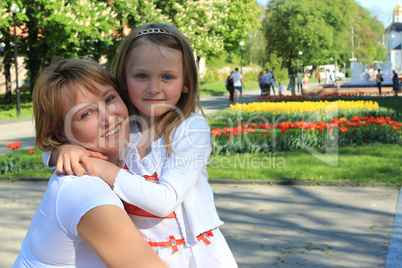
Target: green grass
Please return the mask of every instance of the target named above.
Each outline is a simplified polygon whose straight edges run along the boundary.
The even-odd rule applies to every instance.
[[[291,152],[278,152],[274,154],[243,154],[228,156],[215,156],[210,160],[211,164],[208,169],[210,178],[248,179],[265,180],[328,181],[347,181],[373,183],[385,183],[402,185],[402,167],[401,163],[402,155],[402,144],[370,144],[372,145],[339,147],[338,156],[338,164],[334,167],[323,162],[311,154],[304,150]]]
[[[215,81],[207,83],[202,82],[200,86],[200,95],[219,95],[223,93],[227,92],[225,85],[225,80],[218,80],[220,81]],[[245,81],[244,84],[243,88],[244,90],[251,89],[259,88],[258,81]]]
[[[321,161],[306,151],[282,152],[278,152],[274,154],[242,154],[234,156],[214,156],[210,158],[210,163],[208,170],[210,178],[237,179],[276,180],[313,181],[346,181],[372,183],[386,183],[394,185],[402,186],[402,166],[400,162],[402,158],[402,144],[370,144],[372,145],[339,147],[338,164],[333,167]],[[17,156],[20,152],[21,158],[21,163],[30,159],[36,164],[36,170],[33,169],[10,173],[6,175],[0,173],[0,177],[50,177],[53,171],[46,169],[42,162],[40,150],[35,150],[35,154],[29,154],[27,150],[17,151],[12,153],[11,157]],[[0,157],[0,164],[4,160],[8,161],[8,155],[4,155]]]
[[[29,92],[30,91],[26,92],[21,92],[20,95],[20,117],[17,117],[16,101],[16,97],[14,93],[13,96],[13,104],[5,104],[5,94],[0,94],[0,121],[4,120],[8,120],[20,118],[29,118],[33,116],[32,103],[32,98]]]
[[[19,163],[24,167],[29,160],[30,162],[28,170],[24,168],[21,170],[14,170],[13,172],[6,174],[1,174],[0,172],[0,177],[6,177],[10,178],[15,177],[50,177],[53,173],[54,170],[50,170],[43,164],[42,157],[42,152],[36,149],[33,154],[29,154],[29,150],[20,150],[18,149],[13,152],[5,155],[0,155],[0,165],[4,166],[10,161],[14,162],[19,157]]]

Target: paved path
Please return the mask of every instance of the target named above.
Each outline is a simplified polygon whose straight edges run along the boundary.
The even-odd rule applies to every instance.
[[[222,230],[237,260],[240,267],[384,267],[389,239],[392,229],[398,195],[398,190],[390,188],[350,187],[240,185],[212,183],[218,212],[225,223]],[[40,201],[47,186],[47,182],[18,182],[10,183],[0,182],[0,267],[10,267],[18,254],[21,243],[36,208]]]
[[[221,229],[234,253],[240,267],[385,267],[401,267],[402,249],[402,203],[398,189],[374,187],[334,187],[312,186],[278,186],[243,184],[223,184],[211,181],[219,214],[225,223]],[[23,238],[28,228],[34,212],[40,201],[47,186],[47,182],[0,182],[0,268],[11,266],[17,256]],[[26,120],[0,124],[0,142],[20,140],[22,146],[26,141],[28,149],[33,147],[33,128],[32,121]],[[221,96],[207,96],[202,98],[202,105],[207,114],[228,107],[228,95]],[[253,100],[259,96],[259,90],[249,90],[244,92],[244,100]],[[0,147],[0,153],[9,148]]]

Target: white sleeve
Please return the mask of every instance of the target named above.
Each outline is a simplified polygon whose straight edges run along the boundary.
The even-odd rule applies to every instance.
[[[139,175],[133,175],[124,170],[120,170],[116,178],[114,186],[114,190],[117,195],[125,201],[141,208],[159,217],[166,217],[180,205],[193,188],[199,179],[208,179],[201,175],[205,171],[211,151],[210,134],[209,126],[203,117],[199,116],[194,116],[177,127],[171,138],[173,145],[173,154],[167,158],[162,168],[161,174],[158,174],[159,184],[148,182]]]
[[[42,152],[42,158],[43,162],[48,169],[56,169],[56,166],[49,166],[49,163],[51,155],[53,151],[54,150],[50,150],[52,151]]]
[[[78,178],[74,176],[69,176],[72,178],[67,178],[64,183],[59,192],[56,204],[57,217],[61,226],[69,233],[78,236],[76,227],[83,215],[84,215],[90,210],[96,207],[104,205],[115,205],[124,210],[122,202],[119,198],[104,181],[97,177],[86,176]]]

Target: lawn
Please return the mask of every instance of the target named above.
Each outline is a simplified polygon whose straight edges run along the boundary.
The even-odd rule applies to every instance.
[[[213,156],[210,160],[211,164],[207,170],[211,178],[251,179],[260,180],[286,180],[309,181],[346,181],[372,183],[387,183],[402,186],[402,167],[401,163],[402,155],[402,144],[377,144],[369,144],[371,145],[339,147],[338,155],[334,155],[331,162],[332,166],[320,160],[323,156],[317,157],[309,153],[305,150],[290,152],[279,152],[267,154],[242,154],[227,156]]]

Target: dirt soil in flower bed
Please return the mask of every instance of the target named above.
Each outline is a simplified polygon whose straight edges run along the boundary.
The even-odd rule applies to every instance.
[[[305,89],[303,91],[304,95],[309,95],[314,94],[312,95],[320,96],[330,94],[355,94],[374,95],[378,95],[379,92],[377,87],[373,87],[345,88],[339,87],[343,84],[347,82],[337,82],[336,85],[330,84],[332,85],[325,85],[313,88]],[[383,95],[393,96],[394,94],[392,87],[382,87],[382,91]],[[397,94],[402,97],[402,95],[401,91]]]

